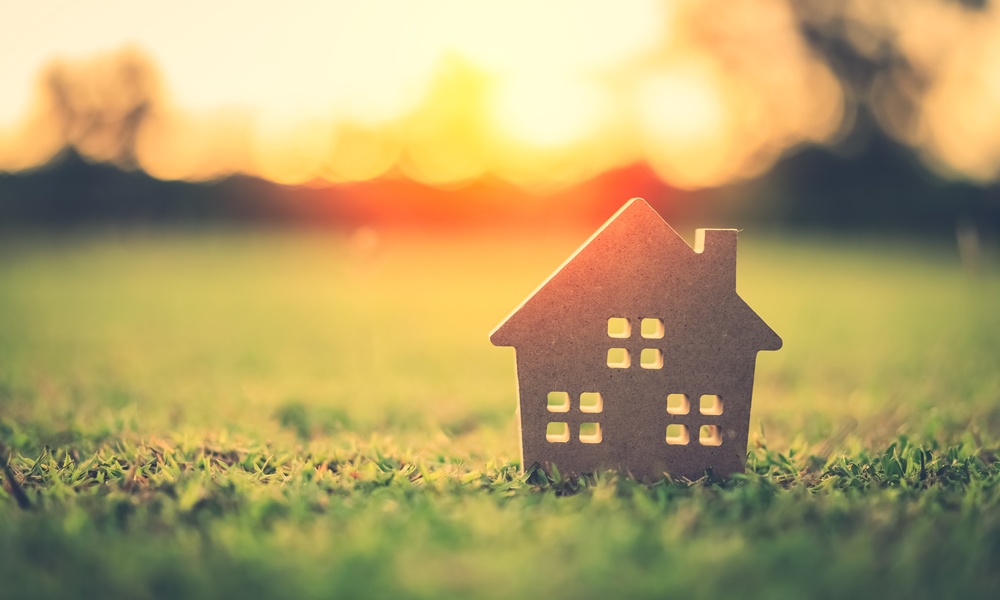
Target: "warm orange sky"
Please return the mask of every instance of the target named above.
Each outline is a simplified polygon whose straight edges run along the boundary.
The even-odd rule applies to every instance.
[[[781,0],[669,0],[464,2],[456,0],[337,2],[178,2],[164,4],[119,1],[7,3],[0,10],[0,21],[10,25],[0,44],[0,167],[21,168],[47,160],[57,145],[37,113],[37,73],[54,59],[81,61],[131,45],[150,57],[159,69],[165,98],[138,137],[139,165],[160,178],[206,179],[241,170],[287,183],[364,180],[389,173],[448,187],[489,174],[529,186],[571,183],[616,166],[644,159],[668,183],[695,189],[758,174],[796,144],[834,139],[849,121],[853,103],[824,63],[812,54],[794,25],[789,5]],[[928,161],[943,169],[977,178],[994,177],[1000,164],[1000,136],[992,108],[1000,99],[1000,72],[993,57],[1000,56],[1000,20],[995,9],[973,19],[962,9],[931,1],[911,0],[876,10],[859,1],[844,5],[858,19],[898,29],[905,50],[940,74],[941,83],[923,93],[924,118],[917,125],[896,123],[894,134],[924,149]],[[885,85],[886,122],[892,125],[892,86]]]

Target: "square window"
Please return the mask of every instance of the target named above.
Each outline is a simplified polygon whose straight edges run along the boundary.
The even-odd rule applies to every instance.
[[[704,415],[721,415],[723,412],[723,405],[721,397],[717,395],[701,395],[699,405],[700,413]]]
[[[656,318],[642,318],[640,324],[640,329],[641,337],[648,339],[660,339],[664,337],[665,330],[663,320]]]
[[[614,338],[629,338],[631,334],[631,326],[629,320],[626,318],[616,317],[608,318],[608,336]]]
[[[687,445],[689,442],[689,433],[687,427],[682,424],[671,424],[666,427],[666,443],[670,445]]]
[[[579,438],[582,443],[595,444],[602,442],[602,434],[600,424],[595,422],[596,423],[581,423],[580,428]]]
[[[570,437],[570,432],[568,424],[565,422],[551,422],[547,424],[546,433],[546,441],[553,443],[564,443],[569,441]]]
[[[586,413],[599,413],[603,411],[603,399],[600,393],[594,392],[585,392],[580,394],[580,411]]]
[[[610,348],[607,357],[607,363],[609,368],[630,368],[630,356],[628,350],[624,348]]]
[[[722,443],[721,428],[716,425],[705,425],[700,428],[699,435],[699,444],[706,446],[720,446]]]
[[[644,348],[640,354],[640,366],[645,369],[662,369],[663,365],[663,354],[659,349],[653,348]]]
[[[570,411],[570,395],[566,392],[554,391],[548,393],[547,400],[547,408],[549,412],[563,413]]]
[[[677,415],[687,415],[690,411],[690,402],[686,394],[675,393],[667,395],[667,413]]]

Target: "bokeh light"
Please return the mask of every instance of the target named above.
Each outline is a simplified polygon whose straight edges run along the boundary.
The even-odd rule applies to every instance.
[[[897,2],[792,3],[775,0],[638,0],[611,4],[596,2],[434,2],[296,3],[280,8],[257,2],[205,6],[183,0],[165,16],[152,7],[111,0],[95,7],[64,3],[58,16],[27,4],[3,8],[9,22],[32,23],[0,41],[4,96],[0,101],[0,170],[18,170],[42,164],[66,144],[92,159],[137,166],[162,179],[206,180],[240,172],[287,184],[362,181],[380,177],[403,177],[435,186],[452,187],[492,176],[530,187],[568,186],[612,168],[644,160],[667,183],[684,188],[715,186],[760,174],[798,145],[839,140],[859,102],[869,103],[881,126],[898,139],[916,147],[929,165],[950,176],[989,180],[1000,175],[1000,118],[994,108],[1000,101],[1000,11],[932,0]],[[837,36],[861,55],[876,61],[890,39],[908,67],[881,69],[871,86],[870,98],[855,98],[811,45],[804,27]]]

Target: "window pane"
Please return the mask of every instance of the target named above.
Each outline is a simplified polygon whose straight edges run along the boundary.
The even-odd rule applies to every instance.
[[[722,444],[721,430],[719,426],[713,425],[705,425],[700,428],[699,435],[699,441],[701,445],[708,446],[718,446]]]
[[[682,424],[671,424],[666,427],[666,443],[672,445],[687,445],[689,442],[689,433],[687,427]]]
[[[580,394],[580,411],[586,413],[599,413],[603,411],[603,399],[600,393],[594,392],[585,392]]]
[[[615,317],[608,319],[608,335],[613,338],[628,338],[631,334],[631,326],[627,318]]]
[[[686,394],[675,393],[667,395],[667,413],[671,414],[680,415],[688,414],[690,410],[690,403]]]
[[[565,422],[551,422],[547,424],[546,437],[547,441],[554,443],[564,443],[569,441],[570,437],[569,425]]]
[[[582,423],[580,426],[580,431],[579,438],[582,443],[594,444],[602,442],[602,431],[599,423]]]
[[[547,402],[547,407],[549,412],[568,412],[570,409],[570,395],[566,392],[554,391],[548,393]]]
[[[659,339],[664,337],[664,325],[662,320],[657,318],[642,318],[640,325],[640,332],[642,337],[648,339]]]
[[[700,412],[704,415],[721,415],[723,412],[723,405],[721,397],[717,395],[702,395],[700,398]]]
[[[640,366],[645,369],[661,369],[663,366],[663,354],[659,349],[651,348],[644,348],[640,354]]]
[[[610,368],[630,368],[630,355],[626,348],[611,348],[608,352],[607,363]]]

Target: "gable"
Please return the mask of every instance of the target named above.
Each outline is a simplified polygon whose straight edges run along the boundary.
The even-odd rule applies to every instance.
[[[510,346],[555,343],[577,328],[583,316],[594,314],[648,316],[668,311],[684,320],[691,318],[714,330],[721,327],[733,341],[760,349],[778,349],[781,340],[735,293],[735,231],[731,231],[733,238],[732,258],[721,261],[696,252],[642,199],[633,199],[624,206],[572,255],[493,331],[490,338],[496,346]]]

